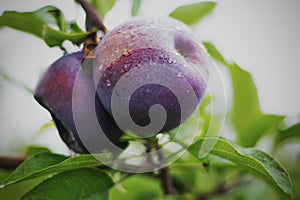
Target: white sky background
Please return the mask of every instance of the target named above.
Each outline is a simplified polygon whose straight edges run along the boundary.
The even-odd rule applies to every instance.
[[[219,2],[213,13],[193,29],[201,39],[213,42],[225,57],[236,62],[242,67],[251,73],[257,85],[260,101],[264,112],[294,116],[300,116],[300,66],[299,62],[300,56],[300,0],[224,0]],[[40,106],[33,100],[32,96],[13,84],[3,81],[0,77],[0,154],[12,154],[21,151],[20,144],[46,144],[58,152],[67,152],[67,149],[60,139],[54,127],[41,135],[37,135],[39,128],[51,119],[47,111]],[[48,66],[62,55],[62,51],[57,48],[50,48],[41,40],[33,36],[6,28],[0,31],[0,69],[16,80],[27,85],[31,88],[34,88],[40,75]],[[63,10],[65,17],[69,20],[77,19],[82,26],[84,22],[84,12],[70,0],[59,1],[21,0],[0,0],[0,14],[5,10],[30,11],[46,5],[54,5]],[[165,16],[179,5],[191,3],[196,1],[182,0],[163,1],[159,0],[144,0],[140,15],[145,16]],[[109,29],[130,18],[130,0],[119,0],[112,11],[106,16],[105,23]],[[75,47],[70,46],[70,49],[76,50]]]

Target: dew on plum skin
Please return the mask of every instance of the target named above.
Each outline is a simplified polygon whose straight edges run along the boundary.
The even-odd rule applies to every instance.
[[[128,72],[130,70],[131,66],[130,64],[125,64],[123,68],[125,72]]]
[[[207,78],[208,73],[199,74],[206,71],[206,57],[205,50],[196,42],[195,37],[189,28],[176,20],[170,19],[165,20],[144,18],[127,21],[106,34],[97,48],[95,53],[97,57],[95,64],[94,77],[94,83],[99,97],[106,110],[112,115],[111,98],[114,89],[120,79],[124,76],[128,77],[138,69],[143,71],[144,66],[162,66],[170,69],[170,74],[172,70],[176,78],[171,81],[166,73],[166,80],[173,82],[169,84],[181,86],[179,81],[188,81],[194,91],[199,103],[205,91]],[[168,92],[164,93],[165,89],[159,86],[152,87],[148,84],[148,88],[144,87],[138,89],[134,96],[130,98],[129,104],[131,105],[129,109],[132,117],[135,121],[145,125],[149,118],[148,113],[150,107],[155,103],[168,107],[168,119],[163,131],[171,129],[179,125],[178,118],[180,114],[178,105],[172,95],[167,96]],[[112,69],[113,73],[109,75],[111,83],[108,87],[102,80],[109,70],[101,71],[97,70],[97,65],[112,65]],[[144,77],[145,81],[150,80],[150,74],[156,73],[160,74],[159,70],[152,73],[150,69]],[[134,82],[128,81],[128,88],[133,86]],[[185,89],[183,89],[182,94],[191,93]]]
[[[105,82],[108,87],[112,86],[111,85],[111,82],[108,78]]]
[[[111,63],[107,65],[107,69],[111,69],[112,68],[112,64]],[[101,66],[102,66],[102,65],[101,64]]]

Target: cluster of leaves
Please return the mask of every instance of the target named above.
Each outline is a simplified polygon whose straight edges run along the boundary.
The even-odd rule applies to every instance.
[[[276,189],[280,197],[288,199],[293,197],[292,184],[286,169],[282,165],[269,155],[257,149],[253,148],[262,137],[268,133],[273,133],[275,147],[285,140],[299,136],[300,123],[285,130],[280,130],[280,124],[283,120],[284,116],[266,114],[261,111],[255,85],[251,75],[236,64],[226,61],[212,43],[204,42],[204,45],[213,59],[228,70],[231,78],[233,91],[232,106],[229,113],[230,123],[237,138],[235,144],[223,138],[211,137],[200,137],[188,148],[188,152],[181,158],[169,167],[174,186],[177,192],[176,196],[165,196],[156,175],[152,174],[143,174],[133,175],[115,171],[104,166],[92,155],[85,155],[67,156],[55,154],[44,148],[36,147],[29,149],[28,153],[32,155],[12,172],[5,170],[0,170],[0,180],[2,180],[0,194],[5,198],[39,199],[138,199],[142,198],[151,199],[180,199],[207,198],[218,195],[222,195],[235,189],[236,193],[231,194],[236,197],[242,197],[238,189],[247,186],[253,182],[255,176],[268,183]],[[91,32],[82,31],[74,21],[70,23],[65,20],[62,13],[57,7],[47,6],[36,11],[23,13],[12,11],[6,11],[0,18],[0,28],[5,26],[33,34],[42,39],[51,47],[56,46],[62,47],[63,41],[68,40],[77,45],[81,44]],[[180,20],[189,25],[197,23],[214,9],[216,2],[202,2],[190,5],[182,6],[170,13],[170,17]],[[113,6],[116,0],[91,0],[90,2],[99,12],[102,18]],[[202,128],[206,129],[212,117],[206,113],[205,109],[213,99],[206,96],[198,110],[203,122]],[[210,142],[216,144],[205,158],[199,158],[200,148],[204,142]],[[131,12],[133,16],[138,15],[141,0],[133,0]],[[183,124],[186,128],[190,124]]]

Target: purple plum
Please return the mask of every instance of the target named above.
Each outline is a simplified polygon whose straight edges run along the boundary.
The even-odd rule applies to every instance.
[[[83,52],[77,52],[62,57],[53,63],[46,71],[41,78],[36,88],[34,96],[37,101],[51,113],[60,135],[62,139],[67,145],[70,148],[76,152],[81,153],[98,153],[96,152],[90,152],[88,148],[83,144],[82,139],[84,134],[90,134],[98,130],[91,126],[83,131],[87,131],[79,136],[74,117],[74,109],[76,109],[79,114],[79,119],[83,119],[84,123],[89,123],[90,120],[91,102],[95,102],[94,109],[96,112],[96,117],[104,133],[109,140],[120,147],[124,147],[127,145],[119,141],[123,133],[117,126],[112,118],[102,106],[97,95],[95,95],[95,90],[91,76],[82,69],[79,76],[79,72],[82,68],[82,64],[85,59],[85,56]],[[108,146],[102,141],[96,141],[98,147],[95,149],[100,150]],[[74,94],[75,80],[77,81],[77,94]],[[97,138],[91,138],[91,140],[95,139]]]
[[[208,57],[207,53],[204,49],[196,40],[194,35],[190,29],[182,23],[170,18],[160,19],[137,18],[124,23],[107,33],[103,38],[95,50],[96,60],[94,64],[93,70],[94,81],[99,99],[106,110],[114,117],[116,122],[124,125],[120,120],[127,120],[126,114],[123,115],[123,111],[119,106],[127,103],[131,119],[139,126],[144,127],[151,123],[149,108],[156,104],[160,104],[165,110],[167,117],[162,128],[155,133],[168,131],[176,127],[186,120],[195,110],[199,104],[205,92],[208,78]],[[124,98],[118,93],[123,91],[131,93],[130,98]],[[134,132],[128,124],[128,128],[125,121],[124,129]],[[136,87],[136,83],[141,85],[132,93],[132,89]],[[196,102],[191,98],[191,93],[195,94]],[[144,79],[145,84],[142,84],[140,79]],[[113,97],[120,99],[113,102]],[[185,106],[181,105],[182,102],[190,106]],[[114,110],[121,111],[116,114]],[[122,79],[122,84],[117,83]],[[183,99],[180,104],[180,99]]]

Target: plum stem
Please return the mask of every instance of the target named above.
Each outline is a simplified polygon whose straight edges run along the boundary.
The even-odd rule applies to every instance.
[[[86,27],[87,31],[91,31],[100,30],[105,34],[107,32],[107,28],[104,25],[101,18],[98,13],[96,9],[88,2],[85,0],[74,0],[78,3],[79,3],[84,10],[86,14]]]
[[[165,167],[159,170],[159,176],[161,180],[161,186],[165,195],[171,195],[176,194],[174,189],[172,179],[169,172],[169,168],[167,167]],[[152,149],[157,150],[161,149],[161,146],[159,145],[157,140],[153,141],[148,141],[147,145],[146,143],[147,153],[148,153],[152,151]],[[165,157],[162,151],[157,151],[157,155],[160,162],[163,162],[165,159]],[[153,158],[150,158],[150,162],[151,160]]]

